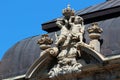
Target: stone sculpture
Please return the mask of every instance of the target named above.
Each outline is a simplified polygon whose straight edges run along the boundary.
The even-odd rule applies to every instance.
[[[63,18],[57,19],[56,25],[57,24],[61,29],[61,33],[58,37],[58,39],[56,43],[56,46],[59,47],[59,52],[57,57],[58,61],[58,64],[53,67],[48,74],[49,74],[49,77],[52,77],[57,76],[63,74],[78,72],[82,71],[81,70],[80,68],[82,67],[82,64],[77,62],[76,57],[81,56],[80,52],[81,51],[76,48],[76,43],[81,42],[82,44],[83,40],[84,28],[83,19],[81,17],[77,16],[74,15],[74,10],[70,10],[72,9],[68,6],[67,8],[63,10],[63,14],[64,16]]]
[[[96,51],[100,53],[100,44],[99,40],[102,32],[103,32],[102,28],[98,27],[98,24],[96,23],[92,23],[92,24],[88,29],[89,36],[91,40],[89,45],[95,49]]]
[[[49,37],[47,34],[43,34],[45,35],[42,35],[40,39],[38,40],[37,44],[39,44],[41,49],[44,50],[50,48],[52,43],[53,43],[53,40],[50,38]]]
[[[47,34],[46,34],[42,35],[42,36],[38,41],[37,43],[39,44],[41,49],[43,50],[40,55],[40,57],[45,54],[47,54],[45,53],[49,54],[53,56],[57,56],[58,52],[58,48],[57,47],[53,47],[52,49],[51,45],[53,42],[54,41],[50,38],[49,37]]]
[[[100,52],[100,42],[98,40],[100,36],[100,33],[102,33],[102,29],[98,27],[99,26],[95,23],[91,25],[93,26],[88,29],[89,35],[92,40],[91,39],[90,44],[87,44],[83,41],[85,29],[84,22],[82,17],[78,16],[75,15],[74,10],[71,9],[69,5],[68,7],[63,10],[63,16],[62,18],[58,18],[56,22],[57,25],[60,29],[60,35],[56,37],[56,43],[55,41],[56,46],[55,47],[51,47],[53,40],[48,37],[48,35],[42,35],[42,38],[38,40],[38,44],[39,44],[41,49],[45,51],[42,51],[40,56],[44,55],[45,54],[49,54],[56,58],[57,58],[57,64],[54,65],[53,68],[50,69],[48,73],[50,79],[51,78],[61,75],[66,74],[77,73],[81,72],[81,69],[84,64],[86,64],[85,61],[81,60],[77,60],[78,57],[81,58],[81,51],[80,47],[83,46],[87,46],[87,47],[95,50],[99,52]],[[97,46],[93,45],[91,44],[97,44]]]
[[[55,43],[58,46],[60,43],[64,42],[66,39],[69,32],[68,28],[67,28],[68,26],[67,25],[68,25],[68,21],[66,19],[57,19],[57,22],[56,23],[60,29],[61,33],[60,36],[58,38],[57,42]],[[66,26],[67,26],[67,27]]]
[[[83,42],[83,38],[84,30],[85,27],[83,23],[83,18],[78,16],[71,16],[69,20],[70,29],[69,32],[69,36],[68,34],[67,39],[63,46],[67,46],[72,39],[74,40],[78,40],[79,42]]]

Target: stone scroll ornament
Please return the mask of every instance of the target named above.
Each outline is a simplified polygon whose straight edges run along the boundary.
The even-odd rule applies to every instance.
[[[60,29],[60,34],[58,37],[56,33],[56,38],[55,47],[51,47],[50,45],[51,45],[53,41],[47,36],[49,35],[43,35],[41,39],[37,42],[40,44],[41,49],[45,50],[40,54],[42,55],[46,53],[48,53],[52,55],[57,58],[58,63],[54,65],[53,68],[50,69],[48,73],[50,79],[51,78],[56,77],[60,75],[75,73],[81,72],[81,68],[83,67],[83,63],[85,64],[84,60],[81,64],[81,61],[76,59],[79,57],[81,57],[81,49],[77,47],[80,46],[87,46],[91,48],[91,49],[95,49],[96,51],[100,51],[100,49],[96,48],[96,45],[90,45],[96,41],[97,43],[97,39],[99,37],[101,32],[102,32],[102,29],[99,28],[96,23],[91,25],[93,26],[87,30],[90,34],[90,38],[92,37],[93,40],[90,43],[91,44],[85,44],[87,43],[83,42],[84,35],[85,29],[83,18],[79,16],[76,16],[74,10],[70,8],[69,4],[68,7],[64,9],[62,13],[63,15],[63,17],[62,18],[58,18],[56,22],[57,25]],[[98,36],[97,38],[96,38],[96,36]],[[99,41],[98,44],[99,46]]]

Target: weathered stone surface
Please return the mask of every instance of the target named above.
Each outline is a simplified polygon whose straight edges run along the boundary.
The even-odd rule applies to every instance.
[[[55,33],[56,39],[55,46],[48,47],[44,49],[43,50],[41,53],[42,54],[38,60],[33,64],[27,74],[27,78],[45,80],[113,80],[118,79],[120,78],[118,74],[120,73],[120,68],[118,68],[120,65],[120,61],[119,63],[120,56],[116,56],[106,57],[101,54],[101,44],[100,40],[101,34],[103,31],[98,25],[97,23],[93,23],[88,29],[88,34],[90,38],[91,39],[89,44],[88,44],[82,40],[85,39],[84,34],[85,30],[83,29],[85,28],[83,20],[81,17],[77,16],[74,15],[74,10],[70,10],[72,9],[68,6],[63,12],[64,17],[62,18],[57,19],[57,21],[56,23],[61,30],[60,29],[60,34]],[[46,42],[44,43],[42,43],[42,45],[46,45],[46,44],[48,40],[48,39],[43,38]],[[55,62],[55,63],[53,62],[54,60]],[[41,42],[40,45],[41,47]]]
[[[58,63],[54,65],[54,67],[50,69],[49,74],[48,72],[49,78],[59,77],[58,76],[69,74],[82,72],[81,71],[82,66],[83,68],[83,60],[84,62],[84,66],[86,63],[83,58],[82,63],[81,61],[82,55],[81,53],[82,51],[80,47],[85,45],[82,44],[88,45],[89,48],[94,49],[99,52],[100,52],[100,44],[99,46],[100,42],[98,40],[99,38],[94,38],[98,41],[97,42],[94,40],[91,41],[91,44],[93,44],[93,46],[91,45],[89,45],[83,42],[84,34],[85,31],[84,30],[85,26],[84,25],[83,18],[78,16],[75,16],[73,12],[75,12],[68,6],[64,11],[63,13],[64,17],[62,18],[57,19],[57,20],[56,24],[61,28],[61,32],[59,36],[56,36],[56,40],[57,38],[55,45],[56,43],[56,47],[58,47],[58,52],[59,50],[57,57],[56,57],[58,61]],[[95,34],[99,33],[100,36],[100,30],[101,30],[98,26],[94,25],[91,26],[94,26],[87,30],[91,33],[89,34],[95,33]],[[77,58],[77,57],[79,57],[78,61]],[[96,35],[94,36],[96,37]]]
[[[102,32],[103,32],[102,28],[98,27],[98,24],[96,23],[92,23],[91,27],[88,28],[88,30],[89,36],[91,40],[89,44],[90,46],[94,48],[94,50],[95,50],[100,53],[100,41],[99,40]]]

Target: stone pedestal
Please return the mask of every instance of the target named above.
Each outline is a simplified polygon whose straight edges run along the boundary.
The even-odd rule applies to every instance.
[[[89,45],[93,47],[94,49],[95,50],[100,53],[100,42],[96,39],[94,39],[90,41]]]
[[[99,41],[101,34],[103,31],[100,27],[99,28],[97,23],[93,23],[91,27],[89,28],[88,29],[89,36],[91,40],[89,44],[90,46],[94,48],[94,50],[95,50],[100,53],[100,42]]]

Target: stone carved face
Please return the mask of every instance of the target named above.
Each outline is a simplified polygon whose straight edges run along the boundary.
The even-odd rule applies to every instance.
[[[77,24],[82,24],[83,20],[81,17],[76,16],[74,20],[74,23]]]

